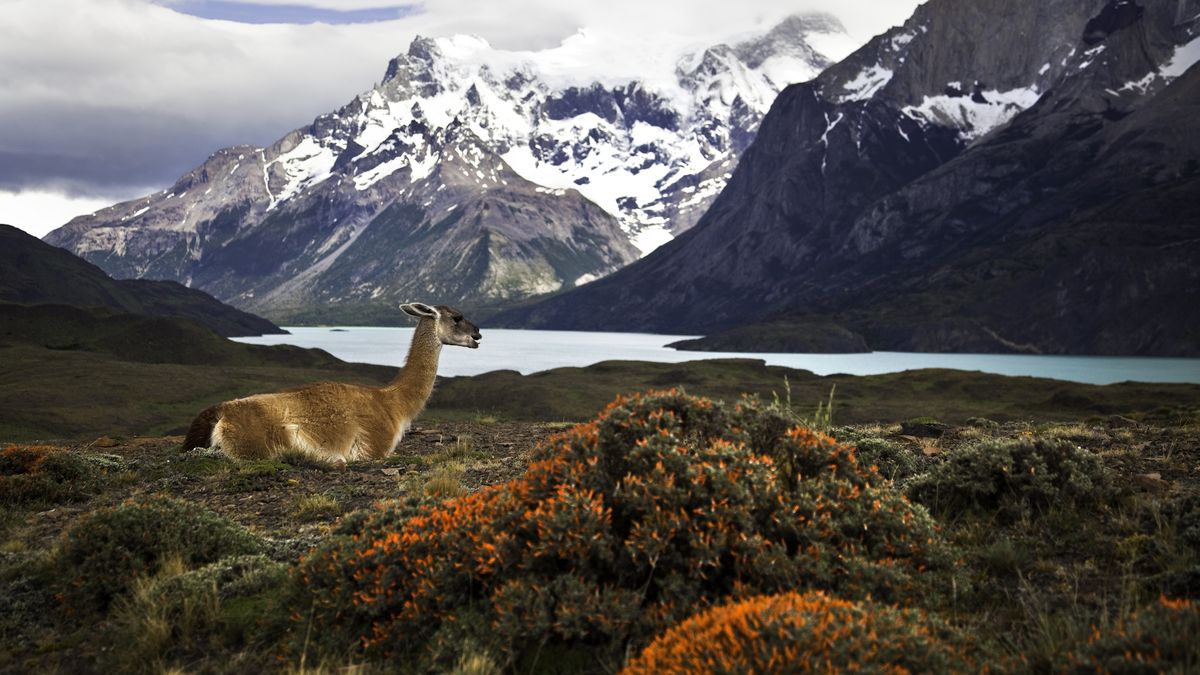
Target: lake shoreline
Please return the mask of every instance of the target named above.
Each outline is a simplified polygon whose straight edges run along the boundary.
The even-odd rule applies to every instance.
[[[563,367],[585,367],[608,361],[641,361],[651,363],[685,363],[712,360],[743,359],[761,360],[767,365],[808,371],[818,375],[879,375],[926,369],[943,369],[1011,376],[1024,376],[1087,384],[1109,384],[1128,382],[1200,384],[1200,359],[1163,357],[1073,356],[1010,354],[967,354],[892,352],[815,353],[801,354],[774,352],[696,352],[668,348],[668,344],[696,336],[568,331],[541,331],[485,328],[480,351],[467,354],[455,349],[443,350],[440,373],[445,376],[479,375],[510,369],[528,375]],[[271,345],[285,344],[322,349],[345,361],[399,367],[405,358],[413,328],[336,326],[284,326],[290,334],[235,339],[246,344]]]

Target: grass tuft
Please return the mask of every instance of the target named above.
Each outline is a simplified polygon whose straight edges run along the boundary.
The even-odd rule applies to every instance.
[[[309,522],[328,519],[341,514],[341,508],[337,499],[327,494],[314,494],[312,495],[304,495],[296,498],[293,508],[293,514],[296,519],[302,522]]]

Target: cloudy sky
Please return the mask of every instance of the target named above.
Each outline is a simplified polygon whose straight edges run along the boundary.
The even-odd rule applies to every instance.
[[[859,44],[907,18],[920,0],[451,0],[416,0],[411,4],[374,0],[1,0],[0,5],[0,220],[40,235],[80,214],[164,188],[219,148],[244,143],[263,146],[345,103],[380,80],[389,58],[404,51],[415,35],[477,34],[501,49],[528,51],[552,49],[581,31],[597,39],[642,45],[687,40],[700,47],[766,29],[788,14],[813,10],[828,11],[839,17]],[[606,79],[637,75],[611,71],[617,60],[597,58],[595,77]]]

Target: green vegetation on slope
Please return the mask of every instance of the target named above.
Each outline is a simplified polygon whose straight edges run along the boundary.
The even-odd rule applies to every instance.
[[[869,376],[834,375],[819,376],[807,371],[765,365],[761,360],[702,360],[680,364],[610,361],[583,368],[562,368],[526,375],[511,371],[498,371],[471,377],[448,378],[436,389],[428,414],[451,416],[464,413],[487,413],[514,420],[583,420],[617,394],[656,388],[683,386],[691,393],[731,402],[747,393],[769,398],[789,395],[806,415],[828,396],[831,388],[836,386],[834,419],[840,423],[895,422],[924,415],[959,424],[974,416],[1000,420],[1080,420],[1117,414],[1122,415],[1194,418],[1200,411],[1200,385],[1125,383],[1101,386],[1029,377],[1015,377],[942,369],[928,369]]]
[[[110,309],[82,309],[56,305],[25,306],[0,304],[0,440],[17,440],[147,434],[181,433],[198,411],[221,400],[324,380],[380,384],[393,376],[395,369],[343,362],[320,350],[283,346],[268,347],[231,342],[189,319],[137,316]]]

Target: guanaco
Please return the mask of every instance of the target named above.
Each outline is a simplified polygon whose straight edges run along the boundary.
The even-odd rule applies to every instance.
[[[433,306],[416,302],[399,305],[402,311],[419,319],[404,366],[386,387],[374,387],[332,382],[322,382],[280,392],[260,394],[223,402],[202,411],[191,424],[182,448],[217,447],[233,459],[265,459],[289,452],[298,452],[339,464],[363,458],[379,459],[392,453],[417,415],[423,410],[433,390],[441,348],[447,344],[477,349],[481,338],[480,330],[457,310],[445,305]]]

